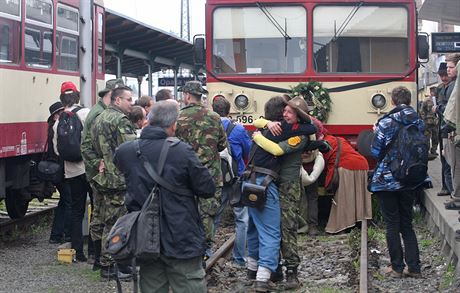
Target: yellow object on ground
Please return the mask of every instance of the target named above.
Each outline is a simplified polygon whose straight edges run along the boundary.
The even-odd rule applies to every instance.
[[[58,261],[64,263],[71,263],[73,262],[75,258],[76,252],[74,249],[59,249],[58,252]]]

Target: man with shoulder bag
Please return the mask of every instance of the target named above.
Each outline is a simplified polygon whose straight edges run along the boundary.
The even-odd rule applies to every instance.
[[[140,264],[140,286],[141,292],[167,292],[169,287],[174,292],[206,292],[205,272],[202,266],[202,259],[206,248],[204,228],[198,212],[198,198],[209,198],[213,196],[216,188],[213,180],[207,168],[200,163],[192,148],[187,144],[177,140],[172,143],[163,163],[160,163],[160,154],[166,140],[171,141],[170,137],[174,137],[179,112],[176,104],[165,101],[154,103],[151,113],[149,125],[144,128],[138,141],[124,143],[115,151],[114,164],[124,173],[127,189],[125,204],[129,212],[141,210],[155,185],[159,184],[159,232],[160,252],[158,257],[152,257],[152,261],[141,260]],[[154,180],[145,166],[151,166],[160,176],[162,180]],[[184,195],[176,190],[188,190],[192,195]]]

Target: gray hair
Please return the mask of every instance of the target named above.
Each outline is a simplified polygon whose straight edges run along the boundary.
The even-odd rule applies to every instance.
[[[174,124],[177,120],[179,115],[179,109],[177,103],[174,103],[167,100],[163,100],[165,101],[161,101],[154,103],[154,104],[149,115],[149,121],[150,125],[159,127],[163,128],[167,128]]]

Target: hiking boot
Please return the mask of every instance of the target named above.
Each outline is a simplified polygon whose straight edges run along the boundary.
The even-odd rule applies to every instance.
[[[86,256],[82,253],[77,253],[76,256],[76,261],[79,262],[87,262],[87,260]]]
[[[297,275],[297,269],[288,269],[286,272],[286,281],[283,287],[284,290],[298,289],[300,287],[300,283],[298,278]]]
[[[317,226],[315,225],[311,225],[308,231],[308,235],[311,236],[317,236],[319,235],[319,231]]]
[[[254,281],[254,286],[255,292],[267,292],[276,291],[277,289],[277,288],[276,284],[275,284],[269,280],[265,281],[256,281],[258,280]]]
[[[103,279],[111,280],[115,280],[118,276],[118,271],[113,264],[110,266],[102,266],[100,272],[100,277]]]
[[[406,268],[403,272],[403,276],[406,277],[417,278],[421,278],[422,276],[421,272],[412,272],[407,269]]]

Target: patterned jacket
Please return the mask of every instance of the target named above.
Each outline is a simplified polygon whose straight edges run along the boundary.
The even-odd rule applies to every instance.
[[[373,192],[384,191],[393,191],[402,190],[406,187],[402,183],[396,180],[393,176],[387,162],[392,160],[387,152],[387,149],[390,143],[394,140],[401,125],[416,124],[420,131],[424,132],[424,122],[419,117],[416,111],[412,107],[408,107],[405,105],[401,105],[396,107],[386,115],[379,120],[376,126],[375,135],[371,147],[371,153],[378,160],[370,185],[369,191]]]
[[[124,190],[126,189],[124,176],[113,163],[113,158],[116,148],[124,142],[127,141],[134,140],[136,136],[135,128],[126,115],[117,107],[113,105],[109,105],[96,119],[94,124],[91,127],[92,146],[96,154],[98,160],[103,159],[105,166],[104,172],[96,174],[91,180],[99,187],[106,190]]]
[[[95,151],[92,146],[92,137],[90,129],[94,123],[96,119],[107,107],[102,101],[102,98],[99,98],[98,102],[92,107],[86,118],[86,122],[82,134],[82,138],[81,151],[84,163],[85,164],[86,176],[89,182],[98,172],[98,168],[100,159]]]
[[[182,109],[177,122],[176,136],[183,141],[191,145],[203,165],[208,168],[209,172],[213,178],[216,187],[223,187],[223,182],[219,152],[223,150],[227,147],[227,141],[226,134],[222,125],[219,115],[200,104],[192,103]]]

